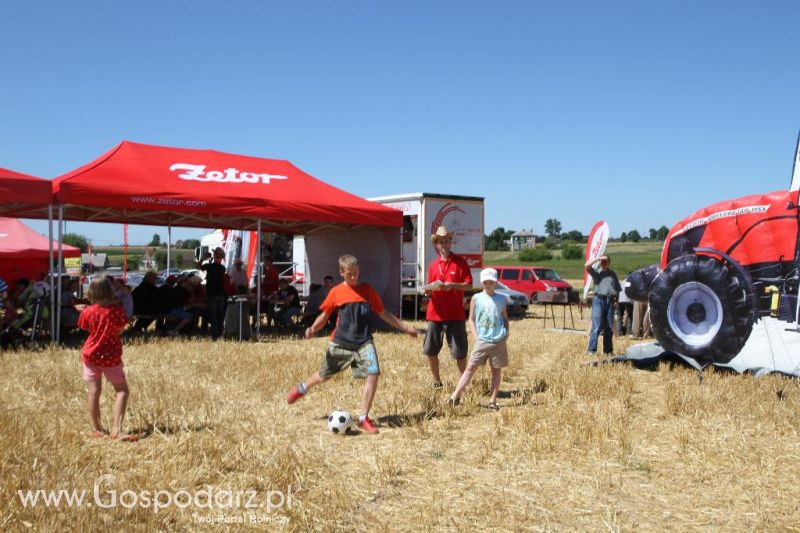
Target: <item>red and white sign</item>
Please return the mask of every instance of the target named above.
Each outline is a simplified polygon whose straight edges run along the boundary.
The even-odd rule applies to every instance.
[[[426,211],[430,215],[427,235],[423,234],[429,249],[427,256],[432,260],[437,257],[437,253],[430,239],[430,235],[434,234],[439,226],[445,226],[453,235],[453,243],[452,252],[466,259],[470,267],[479,269],[483,267],[482,243],[483,233],[482,223],[483,219],[482,204],[473,202],[465,202],[428,200]]]
[[[465,254],[461,255],[466,261],[470,269],[483,269],[483,256],[479,255],[471,254]]]
[[[593,227],[589,235],[585,255],[586,262],[596,259],[604,254],[609,236],[609,227],[607,223],[603,221],[598,221]],[[592,284],[592,279],[584,269],[584,286],[583,297],[586,298],[590,289]]]

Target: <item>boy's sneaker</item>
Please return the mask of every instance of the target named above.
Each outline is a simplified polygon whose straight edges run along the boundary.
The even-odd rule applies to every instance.
[[[380,433],[378,429],[373,423],[369,417],[363,419],[365,420],[358,422],[358,428],[366,432],[375,434]]]
[[[297,386],[293,386],[290,390],[287,395],[287,403],[292,404],[299,399],[305,395],[299,391]]]

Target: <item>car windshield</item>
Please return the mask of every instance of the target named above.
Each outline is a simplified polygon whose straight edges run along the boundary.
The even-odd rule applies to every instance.
[[[496,288],[502,290],[506,290],[506,291],[510,290],[505,284],[500,281],[498,281],[496,285]]]
[[[562,279],[554,270],[550,269],[534,269],[535,274],[539,279],[547,281],[562,281]]]

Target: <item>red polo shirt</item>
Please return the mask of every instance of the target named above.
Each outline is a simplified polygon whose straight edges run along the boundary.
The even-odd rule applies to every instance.
[[[439,290],[431,292],[426,317],[430,321],[442,321],[465,320],[465,308],[463,300],[464,295],[462,290],[451,290],[447,291]],[[428,284],[438,280],[444,282],[465,283],[471,286],[473,282],[468,264],[462,257],[451,253],[445,261],[440,256],[430,264],[428,275]]]

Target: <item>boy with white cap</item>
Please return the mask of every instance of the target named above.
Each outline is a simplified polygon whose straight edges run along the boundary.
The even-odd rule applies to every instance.
[[[454,406],[459,405],[461,393],[480,366],[489,360],[492,374],[490,403],[488,407],[493,410],[499,409],[496,402],[502,377],[502,368],[508,366],[508,354],[506,342],[509,334],[509,324],[506,306],[506,297],[495,292],[498,276],[497,271],[492,268],[484,268],[480,274],[480,280],[485,290],[473,296],[470,303],[469,328],[475,339],[472,355],[464,372],[455,390],[449,400],[449,404]]]

